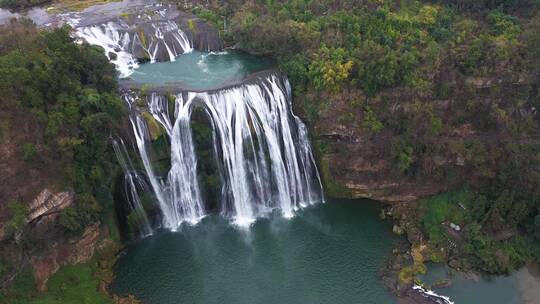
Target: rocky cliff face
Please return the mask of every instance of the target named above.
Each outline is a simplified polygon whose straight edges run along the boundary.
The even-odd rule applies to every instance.
[[[13,270],[14,274],[27,263],[31,265],[38,290],[45,291],[47,280],[62,266],[87,262],[92,258],[98,242],[101,238],[100,223],[87,227],[81,236],[68,236],[55,228],[60,212],[73,204],[75,195],[71,191],[55,192],[48,188],[44,188],[28,206],[28,214],[19,225],[17,231],[13,232],[8,227],[10,221],[0,222],[0,242],[3,242],[2,255],[12,257],[11,262],[16,264]],[[30,246],[25,246],[24,242],[31,242]]]
[[[53,224],[62,210],[72,205],[74,200],[74,192],[68,191],[54,193],[49,189],[45,187],[27,208],[28,214],[20,225],[22,225],[18,232],[18,238],[27,230],[40,230],[48,225]],[[6,240],[9,237],[7,224],[6,222],[0,223],[0,241]]]
[[[46,284],[49,278],[63,266],[70,265],[74,265],[87,262],[91,260],[93,256],[101,236],[100,231],[99,224],[95,224],[87,228],[81,237],[75,237],[56,240],[53,240],[41,254],[32,256],[30,261],[34,274],[37,289],[41,291],[46,291]]]
[[[0,290],[7,286],[13,278],[31,264],[38,288],[44,289],[48,278],[62,265],[85,260],[93,254],[93,247],[99,233],[95,226],[81,237],[67,237],[57,226],[61,212],[74,204],[75,196],[71,189],[61,186],[61,166],[46,154],[43,144],[43,138],[39,138],[35,131],[38,126],[15,110],[13,114],[20,122],[15,129],[0,130],[0,273]],[[4,126],[7,121],[2,118],[0,123]]]
[[[324,169],[324,177],[330,195],[351,198],[366,198],[389,203],[416,201],[420,198],[429,196],[447,190],[449,186],[429,179],[422,180],[401,176],[393,171],[392,164],[388,159],[379,158],[369,149],[373,146],[367,143],[339,142],[331,141],[327,143],[331,149],[336,152],[325,155],[321,158],[320,162]]]
[[[424,197],[428,197],[450,189],[461,182],[465,171],[464,160],[458,156],[442,152],[432,154],[422,159],[412,159],[413,162],[433,168],[433,172],[418,174],[408,174],[397,170],[396,160],[392,150],[392,144],[396,137],[390,133],[382,132],[376,135],[370,134],[364,125],[365,113],[362,106],[357,104],[362,97],[362,92],[345,92],[338,96],[325,95],[321,96],[315,93],[309,92],[302,96],[297,96],[295,100],[295,107],[300,116],[308,122],[311,137],[316,151],[320,169],[325,185],[326,194],[330,196],[349,198],[366,198],[388,203],[412,202]],[[440,172],[450,170],[456,174],[452,178],[442,181]],[[446,138],[441,141],[447,141],[472,135],[457,132],[454,138]],[[332,107],[327,106],[332,103]]]

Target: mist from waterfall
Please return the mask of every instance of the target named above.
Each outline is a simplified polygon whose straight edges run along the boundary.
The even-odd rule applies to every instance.
[[[142,97],[133,92],[124,94],[124,98],[131,108],[131,122],[140,156],[151,186],[163,214],[163,226],[174,231],[184,222],[197,223],[206,213],[197,174],[197,157],[191,127],[193,109],[202,108],[207,115],[213,131],[214,153],[222,183],[219,207],[221,215],[231,218],[238,226],[248,226],[257,218],[278,209],[285,218],[293,217],[296,210],[323,200],[321,181],[315,165],[305,125],[292,112],[292,97],[288,80],[280,75],[272,74],[258,82],[211,92],[181,92],[170,97],[155,93]],[[148,122],[142,117],[146,110],[163,129],[170,145],[170,168],[167,174],[159,175],[151,158],[152,144]],[[169,101],[174,101],[174,113],[169,112]],[[140,107],[142,101],[146,106]]]

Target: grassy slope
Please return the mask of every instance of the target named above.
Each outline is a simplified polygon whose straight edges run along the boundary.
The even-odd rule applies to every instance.
[[[86,264],[63,267],[60,271],[51,277],[48,282],[48,292],[41,294],[36,294],[33,290],[33,280],[30,273],[24,273],[22,277],[15,283],[16,287],[9,299],[4,303],[21,304],[109,304],[114,302],[98,291],[100,280],[94,274],[97,268],[97,263],[93,262]]]

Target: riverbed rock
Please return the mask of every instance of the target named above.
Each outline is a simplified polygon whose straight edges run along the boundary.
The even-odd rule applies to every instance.
[[[422,232],[419,228],[414,225],[409,225],[409,226],[407,229],[407,238],[410,243],[413,244],[421,243],[424,239],[423,233]]]
[[[393,229],[393,233],[397,235],[403,235],[405,231],[404,230],[401,226],[397,225],[394,225],[392,231]]]
[[[114,303],[117,304],[138,304],[143,303],[137,299],[132,295],[128,295],[127,297],[120,297],[116,295],[114,295],[113,298]]]
[[[456,270],[460,270],[462,267],[462,266],[461,262],[457,259],[452,259],[448,261],[448,266]]]

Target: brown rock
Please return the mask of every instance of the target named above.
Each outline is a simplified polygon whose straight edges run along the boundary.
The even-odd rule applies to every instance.
[[[59,270],[60,266],[57,261],[57,255],[52,255],[47,257],[39,259],[33,259],[31,262],[34,272],[34,276],[36,284],[36,288],[41,291],[46,291],[47,287],[46,286],[47,281],[50,276]]]
[[[68,207],[73,204],[74,198],[74,193],[66,191],[66,192],[53,193],[49,188],[45,188],[34,200],[28,207],[30,212],[26,220],[28,223],[54,212],[58,212]]]
[[[41,291],[46,291],[47,287],[46,285],[49,278],[63,266],[88,262],[93,256],[99,240],[100,236],[99,224],[94,224],[86,229],[81,237],[78,237],[67,240],[62,240],[57,242],[51,243],[45,254],[40,256],[33,256],[30,261],[33,269],[36,283],[36,288]]]
[[[94,224],[86,229],[81,239],[72,241],[73,247],[72,245],[73,250],[68,258],[68,263],[73,265],[76,264],[88,262],[92,258],[98,241],[100,236],[99,224]]]
[[[330,145],[336,153],[325,155],[324,160],[329,171],[325,175],[326,178],[331,178],[333,183],[344,187],[343,196],[350,198],[366,198],[388,203],[409,202],[414,202],[421,198],[431,196],[447,190],[448,185],[437,182],[432,179],[421,180],[402,176],[393,171],[393,166],[391,162],[382,158],[375,154],[378,148],[374,144],[350,142],[331,142]]]
[[[404,229],[401,227],[397,225],[394,225],[392,231],[393,229],[393,233],[397,235],[403,235],[404,233]]]

